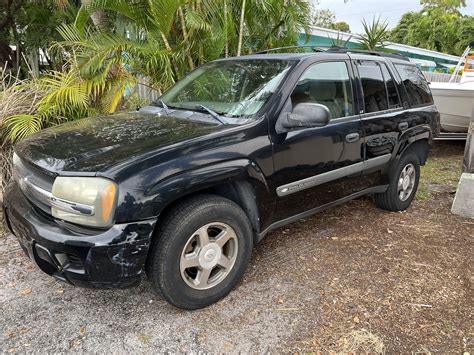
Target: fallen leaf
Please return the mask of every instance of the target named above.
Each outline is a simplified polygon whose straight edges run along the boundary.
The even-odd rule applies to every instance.
[[[32,290],[31,288],[26,288],[28,289],[24,289],[19,293],[23,296],[25,296],[31,294]]]
[[[29,332],[30,330],[30,328],[24,327],[19,329],[18,328],[18,333],[21,334],[25,334]]]

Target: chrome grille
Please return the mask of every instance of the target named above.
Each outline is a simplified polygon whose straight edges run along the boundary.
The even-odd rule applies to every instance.
[[[38,172],[38,168],[29,168],[29,164],[24,163],[15,153],[13,161],[14,163],[13,176],[22,191],[31,202],[45,212],[51,215],[51,207],[56,207],[61,210],[75,214],[93,216],[95,212],[94,206],[86,205],[69,201],[55,197],[52,193],[54,178]]]
[[[52,187],[54,182],[54,177],[43,172],[38,168],[34,167],[30,164],[25,162],[15,154],[13,161],[14,165],[13,168],[13,178],[18,184],[25,196],[29,199],[31,203],[45,212],[51,215],[51,205],[48,200],[51,196]]]

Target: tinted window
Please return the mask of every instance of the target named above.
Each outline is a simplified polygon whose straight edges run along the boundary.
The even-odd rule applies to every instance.
[[[386,65],[382,63],[380,65],[381,67],[386,86],[387,90],[389,106],[389,108],[395,108],[400,106],[400,102],[395,82]]]
[[[353,115],[353,98],[351,84],[346,64],[343,62],[326,62],[316,64],[307,69],[298,82],[291,96],[293,107],[300,103],[317,103],[327,106],[331,114],[331,118],[336,118],[349,116]]]
[[[419,105],[432,103],[432,99],[430,89],[423,75],[419,69],[415,66],[411,65],[407,65],[397,64],[396,67],[401,77],[407,92],[408,96],[408,101],[411,106],[415,106]]]
[[[387,93],[381,69],[379,65],[375,62],[371,63],[364,62],[358,65],[358,69],[361,80],[364,97],[364,112],[368,113],[380,111],[389,109],[388,104]]]

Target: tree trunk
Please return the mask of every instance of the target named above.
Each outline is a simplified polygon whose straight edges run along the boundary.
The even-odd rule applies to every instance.
[[[241,54],[242,43],[243,37],[244,18],[245,12],[246,0],[242,0],[242,4],[240,22],[239,35],[237,52],[237,56],[240,56]]]
[[[34,77],[38,77],[39,73],[39,57],[38,50],[36,49],[29,53],[28,54],[26,57],[29,65],[29,69],[31,73]]]
[[[178,9],[178,13],[180,18],[182,29],[183,36],[183,40],[186,45],[187,54],[186,54],[190,70],[194,70],[194,63],[189,51],[190,49],[188,38],[188,34],[186,29],[186,25],[183,11],[181,6],[179,6]]]
[[[22,6],[23,0],[15,2],[11,0],[3,0],[2,13],[2,17],[0,23],[0,65],[8,69],[15,68],[15,59],[13,51],[10,46],[10,40],[9,35],[11,29],[15,33],[16,25],[15,17],[14,15],[18,9]]]
[[[224,6],[223,4],[224,12],[224,27],[225,45],[225,57],[227,58],[229,55],[229,48],[228,29],[228,15],[227,0],[224,0]]]
[[[0,61],[1,69],[13,69],[15,64],[15,60],[13,52],[8,42],[2,39],[0,39]]]

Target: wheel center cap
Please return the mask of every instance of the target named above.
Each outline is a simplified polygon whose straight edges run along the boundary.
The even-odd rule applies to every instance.
[[[199,262],[201,267],[206,268],[210,268],[216,266],[222,254],[222,251],[220,247],[215,243],[209,243],[203,247],[199,254]]]
[[[211,261],[215,258],[216,254],[217,253],[213,250],[211,249],[207,251],[204,255],[204,259],[207,261]]]

